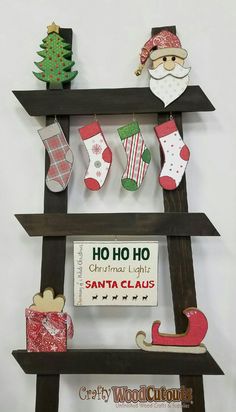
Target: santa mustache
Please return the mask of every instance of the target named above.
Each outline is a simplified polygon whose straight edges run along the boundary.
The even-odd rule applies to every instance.
[[[149,72],[152,78],[153,77],[155,79],[162,79],[169,75],[170,75],[177,78],[183,78],[188,75],[191,69],[190,67],[188,68],[186,68],[177,63],[175,63],[175,68],[172,70],[166,70],[164,67],[164,63],[162,64],[160,64],[157,68],[153,69],[149,69]]]

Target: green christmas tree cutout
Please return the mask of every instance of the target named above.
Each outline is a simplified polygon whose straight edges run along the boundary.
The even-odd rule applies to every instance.
[[[40,80],[49,83],[49,88],[62,88],[63,83],[68,82],[75,78],[79,71],[70,71],[71,67],[75,64],[74,61],[70,60],[72,53],[70,44],[65,42],[63,38],[55,31],[49,32],[48,36],[44,39],[42,44],[40,46],[43,50],[36,53],[44,59],[40,62],[35,62],[35,64],[41,71],[40,73],[34,72],[32,73]],[[54,31],[57,26],[59,32],[59,26],[51,25]]]

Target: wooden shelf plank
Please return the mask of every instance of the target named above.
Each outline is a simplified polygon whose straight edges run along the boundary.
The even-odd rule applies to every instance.
[[[223,372],[208,352],[200,355],[193,354],[159,353],[147,352],[137,349],[115,349],[111,350],[103,349],[82,349],[78,350],[69,350],[63,353],[29,353],[25,350],[16,350],[11,352],[25,373],[30,374],[50,375],[61,374],[146,374],[187,375],[223,375]]]
[[[130,88],[108,89],[52,90],[14,91],[14,94],[30,116],[55,115],[72,115],[111,114],[145,113],[178,112],[187,112],[210,111],[216,110],[212,104],[199,86],[188,86],[183,94],[165,109],[163,102],[152,93],[149,88]]]
[[[15,215],[19,222],[30,236],[64,236],[87,235],[153,235],[176,236],[219,236],[219,233],[204,213],[129,213],[89,214],[91,213],[79,214],[47,213],[43,214],[19,214]]]

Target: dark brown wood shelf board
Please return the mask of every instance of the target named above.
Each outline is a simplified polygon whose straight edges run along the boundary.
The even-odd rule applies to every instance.
[[[80,214],[45,213],[47,214],[19,214],[15,215],[19,222],[30,236],[65,236],[88,235],[143,235],[178,236],[219,236],[218,232],[204,213],[138,213]]]
[[[140,113],[175,112],[188,112],[211,111],[216,110],[212,104],[199,86],[188,86],[183,94],[166,108],[164,107],[163,102],[152,93],[149,88],[130,88],[108,89],[89,89],[67,90],[42,90],[20,91],[13,91],[14,94],[30,116],[57,115],[90,115],[95,113],[100,115]]]
[[[29,353],[25,350],[18,350],[11,352],[25,373],[32,374],[48,375],[61,374],[157,374],[178,375],[182,374],[187,375],[221,375],[224,373],[208,352],[200,355],[193,354],[159,353],[147,352],[137,349],[115,349],[111,350],[103,349],[82,349],[78,350],[69,350],[63,353]]]

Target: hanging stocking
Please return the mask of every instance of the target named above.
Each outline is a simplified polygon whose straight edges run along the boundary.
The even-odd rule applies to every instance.
[[[50,157],[50,166],[46,178],[46,184],[49,190],[53,192],[60,192],[64,190],[68,185],[72,170],[73,162],[73,154],[69,146],[62,130],[59,123],[57,122],[52,124],[37,131],[38,132]]]
[[[162,169],[160,173],[159,180],[160,184],[164,189],[168,190],[172,190],[176,189],[179,185],[181,181],[187,165],[190,156],[190,152],[188,148],[183,141],[177,129],[176,122],[172,119],[160,125],[157,125],[154,129],[161,146],[164,156],[164,164]]]
[[[102,187],[104,183],[110,168],[112,161],[112,153],[110,149],[107,144],[102,132],[100,125],[98,121],[94,121],[94,122],[79,129],[80,135],[86,147],[90,160],[89,166],[84,179],[85,184],[87,188],[94,191],[98,190]]]
[[[151,155],[149,150],[145,144],[137,121],[133,121],[133,122],[118,129],[119,135],[127,155],[127,166],[121,180],[123,187],[128,190],[133,191],[137,190],[140,186],[144,178],[149,164],[151,160]]]

